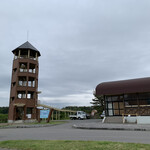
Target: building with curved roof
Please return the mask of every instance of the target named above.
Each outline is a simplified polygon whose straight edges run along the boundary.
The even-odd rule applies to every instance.
[[[150,77],[146,77],[148,78],[143,78],[126,80],[109,82],[104,82],[97,85],[95,92],[96,97],[98,97],[102,95],[104,96],[105,110],[105,111],[106,116],[120,116],[123,114],[129,114],[141,116],[149,116],[150,114]]]

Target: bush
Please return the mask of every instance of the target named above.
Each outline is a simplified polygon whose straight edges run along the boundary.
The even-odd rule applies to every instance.
[[[7,123],[8,118],[8,114],[0,114],[0,123]]]

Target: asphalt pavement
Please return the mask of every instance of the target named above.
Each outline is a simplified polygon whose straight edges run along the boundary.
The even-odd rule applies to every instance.
[[[29,139],[36,140],[79,140],[88,141],[86,140],[95,141],[114,141],[119,142],[138,143],[145,143],[150,144],[150,131],[142,131],[114,130],[98,130],[80,129],[74,128],[71,126],[84,125],[82,124],[87,125],[91,124],[92,125],[96,124],[99,125],[101,124],[101,120],[98,120],[91,119],[87,120],[72,120],[67,123],[59,125],[47,127],[31,128],[16,128],[0,129],[0,139],[1,141],[10,140],[25,140]],[[109,124],[110,127],[113,124]]]

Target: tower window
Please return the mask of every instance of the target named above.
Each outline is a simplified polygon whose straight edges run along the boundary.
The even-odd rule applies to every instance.
[[[33,110],[33,107],[27,107],[27,112],[26,110],[27,114],[32,114]]]
[[[29,77],[28,82],[28,86],[31,87],[35,87],[35,78],[31,77]]]
[[[31,51],[30,49],[30,58],[34,60],[36,59],[36,52],[35,51]]]
[[[21,86],[26,86],[27,84],[27,80],[25,76],[21,76],[23,77],[19,77],[18,80],[18,85]]]
[[[17,94],[17,98],[22,99],[22,98],[26,98],[26,94],[25,91],[18,91]]]
[[[29,65],[29,72],[31,73],[35,73],[35,69],[36,65],[31,63]]]
[[[20,58],[27,58],[28,56],[28,50],[21,50],[20,53]]]
[[[28,91],[27,98],[29,99],[33,99],[34,97],[34,92],[30,91]]]
[[[19,69],[20,67],[20,72],[27,72],[27,63],[20,63]]]

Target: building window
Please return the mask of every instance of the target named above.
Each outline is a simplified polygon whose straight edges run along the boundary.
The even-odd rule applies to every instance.
[[[104,97],[107,99],[105,99],[106,103],[106,111],[108,116],[118,116],[123,115],[121,114],[125,111],[124,110],[123,95],[118,95],[114,96],[108,96]]]
[[[34,51],[30,51],[30,59],[36,60],[36,52]]]
[[[26,113],[28,114],[32,114],[33,112],[33,107],[27,107],[27,109]]]
[[[28,91],[27,98],[29,99],[33,99],[34,97],[34,92],[30,91]]]
[[[20,72],[27,72],[27,63],[20,63],[19,68]]]
[[[142,94],[138,94],[139,104],[140,105],[150,105],[150,93],[140,93]]]
[[[31,77],[29,77],[28,80],[28,86],[31,87],[35,87],[35,78]]]
[[[125,106],[126,107],[137,107],[138,105],[138,99],[137,94],[125,94],[124,98]]]
[[[20,53],[20,58],[28,58],[28,50],[21,50]]]
[[[17,94],[17,98],[22,99],[22,98],[26,98],[26,94],[25,91],[18,91]]]
[[[31,63],[29,65],[29,72],[31,73],[35,73],[36,71],[35,67],[36,69],[36,65]]]
[[[18,77],[18,85],[21,86],[27,86],[27,78],[24,76],[20,76],[22,77]]]

